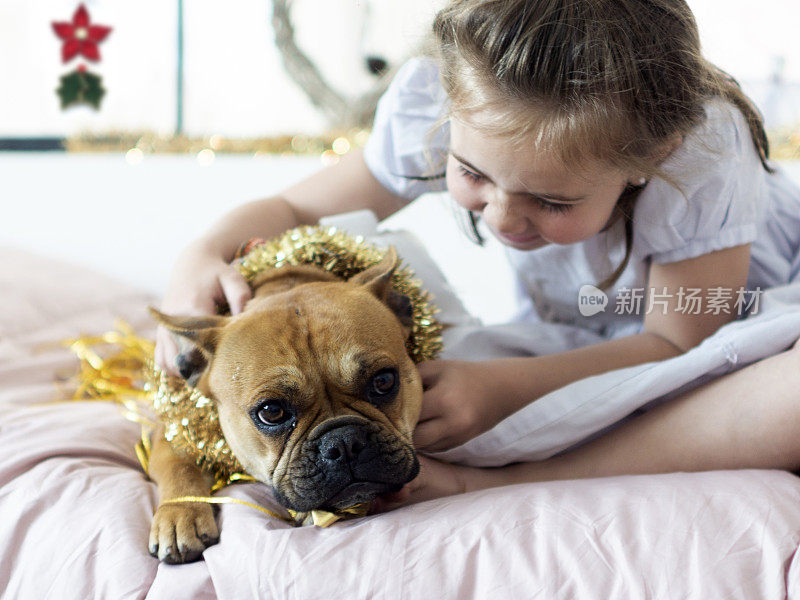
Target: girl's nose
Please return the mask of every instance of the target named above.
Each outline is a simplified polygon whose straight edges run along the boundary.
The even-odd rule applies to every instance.
[[[510,235],[519,235],[528,232],[528,224],[526,219],[512,210],[507,200],[502,198],[497,198],[487,203],[483,211],[483,218],[486,220],[487,224],[501,234]]]

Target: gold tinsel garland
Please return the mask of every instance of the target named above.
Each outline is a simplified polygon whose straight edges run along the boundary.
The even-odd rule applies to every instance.
[[[236,480],[253,480],[232,453],[223,436],[215,402],[189,386],[182,379],[170,376],[153,365],[152,342],[139,338],[123,326],[120,332],[114,332],[94,338],[81,338],[67,342],[82,359],[81,381],[76,399],[86,397],[116,401],[126,409],[126,417],[143,424],[142,440],[137,447],[137,453],[146,471],[149,458],[149,439],[143,429],[151,425],[148,414],[150,407],[165,426],[165,438],[172,446],[190,457],[204,470],[215,475],[216,481],[213,492]],[[367,243],[362,236],[354,237],[334,227],[307,226],[293,229],[274,239],[261,242],[234,264],[250,283],[262,271],[293,265],[316,265],[346,280],[380,261],[387,251]],[[429,297],[408,267],[402,266],[394,271],[392,285],[396,291],[410,298],[413,314],[413,328],[407,344],[408,355],[416,362],[435,358],[441,348],[441,327],[434,317],[435,308],[429,303]],[[123,348],[122,352],[104,360],[88,347],[97,343],[115,343]],[[135,409],[143,404],[145,410]],[[136,387],[142,379],[145,384]]]
[[[244,468],[232,453],[223,436],[215,402],[187,385],[182,379],[171,377],[159,369],[152,369],[149,387],[153,394],[153,407],[159,418],[165,425],[165,437],[173,446],[194,459],[201,468],[215,474],[219,480],[245,472]],[[262,242],[236,263],[237,268],[249,282],[264,271],[291,265],[315,265],[346,280],[369,267],[381,261],[386,251],[365,242],[363,236],[354,237],[334,227],[307,226],[293,229],[274,239]],[[409,297],[412,305],[414,323],[407,345],[409,356],[416,362],[434,358],[441,348],[441,327],[433,316],[434,309],[428,301],[428,295],[413,277],[413,272],[407,267],[401,267],[393,274],[392,285],[396,291]]]

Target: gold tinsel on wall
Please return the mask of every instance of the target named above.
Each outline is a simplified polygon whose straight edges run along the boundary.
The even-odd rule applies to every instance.
[[[110,132],[105,135],[81,134],[65,139],[64,150],[76,153],[87,152],[91,153],[110,152],[126,153],[132,150],[141,152],[142,156],[156,154],[194,154],[211,151],[218,154],[230,154],[264,156],[319,156],[326,162],[365,145],[370,133],[367,129],[353,129],[327,132],[319,135],[289,135],[258,138],[235,138],[219,135],[196,137],[161,135],[155,132]],[[770,157],[774,160],[800,160],[800,123],[795,125],[771,130],[767,133],[771,147]]]

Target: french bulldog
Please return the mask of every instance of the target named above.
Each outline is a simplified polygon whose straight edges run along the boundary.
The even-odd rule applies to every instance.
[[[151,309],[154,318],[174,333],[192,341],[203,355],[204,361],[178,360],[182,373],[202,393],[216,402],[222,431],[231,450],[250,475],[271,487],[278,503],[297,512],[319,509],[334,511],[374,499],[379,494],[398,490],[418,474],[419,466],[412,444],[412,433],[421,409],[422,383],[405,345],[413,324],[410,300],[393,289],[390,280],[400,261],[391,247],[382,261],[346,281],[314,265],[290,266],[263,272],[251,282],[255,294],[238,316],[172,317]],[[168,564],[196,561],[205,548],[219,540],[212,504],[187,502],[162,504],[167,500],[183,496],[208,496],[214,479],[164,441],[163,427],[155,432],[149,467],[150,478],[157,483],[161,503],[154,516],[149,539],[149,552]]]

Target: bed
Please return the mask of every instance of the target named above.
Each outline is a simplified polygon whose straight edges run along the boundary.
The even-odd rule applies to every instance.
[[[140,426],[123,418],[115,404],[103,402],[63,402],[63,378],[76,368],[75,358],[56,342],[79,334],[107,331],[120,316],[146,336],[154,332],[144,309],[153,298],[111,278],[12,248],[2,248],[0,252],[0,494],[0,596],[10,599],[163,598],[415,599],[420,598],[800,598],[800,479],[786,472],[752,470],[623,477],[510,486],[416,504],[388,513],[338,523],[329,528],[293,527],[247,507],[229,503],[220,509],[221,540],[196,563],[178,566],[160,564],[146,549],[150,520],[157,503],[157,488],[143,473],[134,452]],[[238,484],[218,493],[275,508],[269,491],[261,484]]]

